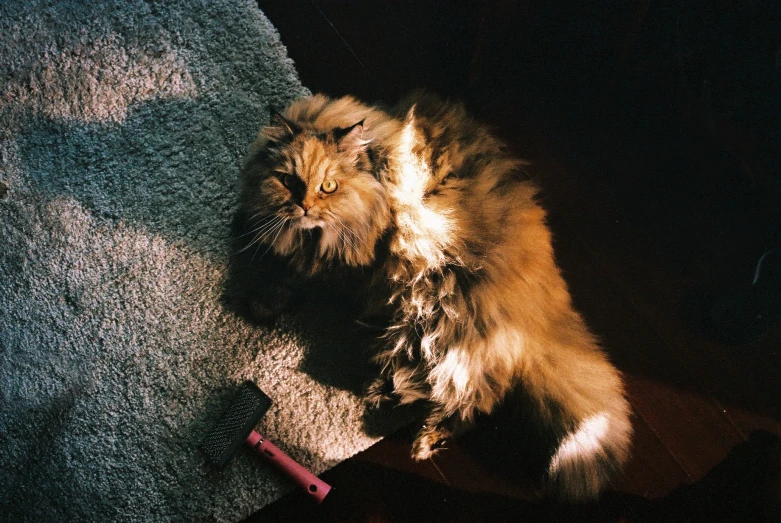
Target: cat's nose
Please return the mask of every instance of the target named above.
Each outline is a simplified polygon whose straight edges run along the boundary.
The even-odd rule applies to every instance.
[[[312,205],[311,202],[305,202],[307,201],[303,202],[302,203],[302,207],[304,211],[305,215],[307,214]]]

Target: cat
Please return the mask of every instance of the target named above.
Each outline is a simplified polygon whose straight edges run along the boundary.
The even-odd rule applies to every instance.
[[[414,459],[428,459],[448,440],[470,429],[478,415],[490,414],[513,390],[522,390],[540,428],[555,439],[546,462],[545,482],[552,495],[568,499],[593,499],[628,458],[632,427],[621,374],[608,360],[572,303],[568,289],[556,264],[545,213],[537,200],[538,189],[525,173],[524,165],[486,128],[468,115],[463,105],[418,92],[389,109],[363,104],[350,96],[334,99],[319,94],[295,101],[281,114],[274,112],[252,146],[241,173],[240,212],[246,236],[243,251],[252,252],[260,283],[248,299],[251,312],[259,320],[274,318],[291,303],[297,286],[313,277],[354,270],[350,285],[359,285],[366,317],[385,319],[377,343],[376,358],[382,373],[367,388],[366,399],[369,404],[425,402],[426,418],[412,445]]]

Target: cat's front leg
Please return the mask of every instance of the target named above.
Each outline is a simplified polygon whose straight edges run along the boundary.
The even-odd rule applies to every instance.
[[[290,287],[280,286],[266,286],[265,288],[257,289],[254,295],[248,297],[247,302],[247,306],[252,319],[260,323],[267,323],[273,321],[293,303],[295,294],[294,290]]]
[[[452,436],[448,431],[437,425],[432,426],[424,425],[418,433],[412,445],[412,458],[418,461],[429,459],[441,449],[442,449]]]
[[[366,389],[364,398],[364,402],[371,408],[378,408],[383,404],[396,400],[393,394],[394,387],[392,379],[388,376],[382,375],[371,382]]]
[[[426,373],[420,365],[414,364],[404,355],[395,354],[388,358],[386,352],[374,360],[381,364],[384,370],[366,389],[365,400],[369,405],[378,406],[386,402],[391,401],[401,404],[410,404],[430,398],[430,388],[426,380]]]
[[[302,276],[295,274],[288,265],[287,260],[269,253],[260,260],[245,259],[241,272],[237,271],[232,285],[251,319],[259,323],[269,323],[274,321],[279,315],[292,307],[300,298],[306,287],[306,281]]]
[[[274,253],[269,246],[261,243],[261,239],[254,235],[255,231],[247,222],[244,211],[238,211],[234,217],[232,225],[233,240],[232,245],[233,253],[230,258],[228,277],[226,283],[226,298],[240,313],[259,323],[270,323],[293,304],[299,295],[304,278],[297,275],[290,265],[289,260]]]
[[[467,430],[467,425],[458,414],[452,415],[447,415],[441,407],[434,405],[429,413],[424,424],[417,434],[412,446],[412,458],[418,461],[429,459],[440,450],[444,448],[451,439]]]

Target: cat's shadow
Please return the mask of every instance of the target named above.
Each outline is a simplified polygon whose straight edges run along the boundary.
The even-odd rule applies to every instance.
[[[300,304],[290,315],[307,337],[308,350],[299,368],[321,384],[349,391],[364,399],[367,386],[380,374],[380,367],[373,361],[376,339],[383,331],[358,323],[355,319],[359,313],[353,302],[352,296],[328,284],[313,285],[305,303]],[[385,436],[419,417],[417,406],[402,406],[390,403],[375,407],[366,407],[363,417],[363,431],[372,437]]]
[[[369,383],[379,374],[380,368],[372,359],[374,345],[380,330],[356,322],[359,310],[356,304],[356,298],[343,280],[340,285],[322,282],[311,282],[285,313],[272,320],[258,321],[251,312],[247,304],[253,289],[252,280],[256,277],[250,264],[240,257],[231,258],[223,288],[223,301],[225,306],[259,328],[293,329],[307,347],[299,368],[318,383],[350,392],[362,399]],[[363,432],[372,437],[385,436],[413,420],[416,416],[413,409],[389,405],[376,408],[366,407],[363,417]]]

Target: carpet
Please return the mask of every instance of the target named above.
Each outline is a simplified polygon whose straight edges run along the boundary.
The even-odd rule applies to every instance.
[[[275,30],[251,0],[155,1],[0,1],[0,323],[1,412],[0,417],[0,521],[236,521],[251,514],[294,487],[250,452],[239,452],[223,471],[210,467],[196,447],[229,402],[238,383],[250,378],[275,400],[258,429],[306,467],[318,474],[370,445],[395,426],[392,420],[368,430],[367,416],[357,393],[365,366],[355,362],[345,332],[324,320],[310,322],[305,314],[287,315],[268,328],[248,323],[225,299],[231,240],[230,224],[237,205],[237,180],[242,158],[260,127],[267,122],[269,106],[279,108],[306,94]]]

